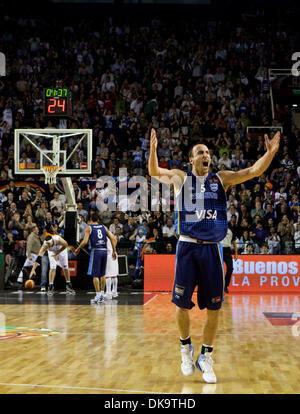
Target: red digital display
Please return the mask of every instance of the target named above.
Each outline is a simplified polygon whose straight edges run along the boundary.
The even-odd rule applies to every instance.
[[[65,98],[61,99],[57,99],[51,98],[53,99],[48,99],[47,108],[47,112],[48,114],[65,113],[66,109],[66,100]]]

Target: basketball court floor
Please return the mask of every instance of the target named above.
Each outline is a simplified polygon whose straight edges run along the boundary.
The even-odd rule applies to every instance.
[[[37,292],[15,291],[0,291],[0,351],[1,359],[0,382],[0,394],[152,394],[161,393],[184,394],[300,394],[300,312],[299,295],[227,295],[221,311],[220,324],[214,351],[215,368],[218,384],[205,384],[197,369],[193,377],[184,377],[181,373],[178,339],[170,293],[144,293],[140,291],[121,291],[118,297],[99,305],[89,305],[94,292],[82,292],[73,297],[60,292],[50,298]],[[191,335],[197,356],[202,340],[201,335],[205,314],[194,308],[191,312]]]

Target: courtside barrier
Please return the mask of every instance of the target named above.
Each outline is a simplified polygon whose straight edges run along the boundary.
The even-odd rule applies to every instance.
[[[261,293],[300,293],[300,255],[239,255],[237,261],[233,260],[234,268],[229,289],[231,293],[240,293],[244,292]],[[145,255],[144,272],[144,291],[172,291],[175,269],[175,255]]]

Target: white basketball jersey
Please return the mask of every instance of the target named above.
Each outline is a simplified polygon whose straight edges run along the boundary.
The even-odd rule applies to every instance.
[[[111,242],[109,238],[107,236],[107,255],[112,256],[113,250]]]
[[[52,236],[52,240],[54,241],[54,245],[52,247],[48,247],[48,251],[51,252],[55,253],[59,251],[62,247],[60,243],[59,242],[59,237],[61,236],[57,235],[53,235],[55,236]]]

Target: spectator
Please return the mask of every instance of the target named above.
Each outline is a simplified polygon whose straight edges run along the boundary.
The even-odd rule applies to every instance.
[[[133,234],[137,228],[138,227],[136,222],[135,221],[133,217],[128,217],[128,222],[124,224],[123,231],[125,239],[127,239],[128,240]]]
[[[81,215],[84,219],[86,221],[88,217],[88,211],[83,208],[83,204],[82,202],[78,202],[77,205],[77,212],[78,216]]]
[[[241,230],[238,225],[237,217],[234,213],[233,216],[232,214],[229,222],[228,225],[235,236],[238,238],[241,236]]]
[[[223,164],[228,170],[231,169],[231,161],[228,157],[228,156],[227,152],[223,152],[222,156],[219,160],[218,163],[218,168],[221,169],[222,167]]]
[[[267,204],[266,207],[265,213],[263,218],[263,222],[265,226],[268,224],[268,220],[271,218],[273,221],[274,223],[276,220],[276,211],[274,211],[272,204]]]
[[[116,226],[115,231],[115,236],[117,240],[117,243],[121,243],[126,240],[125,239],[125,238],[120,227],[121,226]]]
[[[8,223],[8,230],[10,230],[14,236],[15,238],[15,240],[21,240],[23,234],[22,233],[24,228],[24,224],[20,221],[20,214],[17,212],[15,212],[12,216]]]
[[[249,234],[249,232],[248,230],[244,230],[241,237],[236,240],[237,247],[238,249],[238,253],[240,254],[246,251],[246,247],[249,243],[253,245],[253,241]]]
[[[82,241],[84,237],[85,230],[87,226],[87,224],[83,215],[82,214],[78,214],[79,222],[79,241]]]
[[[116,232],[116,227],[118,227],[122,230],[121,231],[123,230],[123,226],[122,223],[120,223],[118,218],[116,216],[114,219],[113,217],[113,222],[109,227],[109,231],[113,234],[117,233]]]
[[[134,249],[133,250],[133,254],[137,254],[137,259],[134,274],[134,279],[138,279],[140,275],[140,271],[142,264],[143,259],[142,258],[142,253],[144,245],[146,241],[146,232],[143,226],[139,226],[130,237],[129,240],[134,241],[135,241]]]
[[[281,220],[278,225],[277,230],[279,235],[282,241],[283,235],[284,237],[287,232],[291,234],[295,233],[294,232],[294,229],[292,225],[290,224],[289,219],[287,215],[283,215],[282,219]]]
[[[294,239],[295,253],[298,254],[300,253],[300,223],[297,223],[296,228],[296,230],[294,234]]]
[[[173,244],[175,244],[177,240],[176,237],[175,227],[172,219],[170,217],[162,228],[163,238],[169,241]]]
[[[246,246],[246,250],[241,253],[242,254],[250,255],[254,254],[253,245],[251,244],[247,244]]]
[[[292,199],[289,203],[288,205],[290,208],[292,213],[292,217],[295,224],[297,222],[298,218],[300,215],[300,203],[298,194],[294,194],[293,196],[292,194]]]
[[[59,192],[55,192],[54,195],[54,200],[53,198],[50,202],[50,207],[51,211],[54,207],[57,207],[58,211],[61,213],[63,210],[65,206],[65,204],[59,197]]]
[[[173,243],[167,242],[165,248],[165,252],[163,253],[168,254],[174,254],[175,252],[174,248],[172,244]]]
[[[228,211],[227,212],[227,221],[230,222],[232,215],[235,215],[237,221],[239,221],[239,214],[234,204],[232,203],[230,206]]]
[[[261,246],[261,249],[260,254],[265,255],[269,254],[268,245],[264,244]]]
[[[143,153],[140,146],[137,146],[135,150],[132,154],[133,158],[133,162],[135,167],[139,168],[143,168]]]
[[[27,204],[30,204],[30,200],[27,191],[23,191],[22,194],[21,198],[17,203],[17,207],[20,212],[20,214],[23,214],[25,211]]]
[[[260,246],[264,243],[269,235],[268,233],[263,227],[262,221],[258,220],[258,221],[255,228],[253,232],[253,239],[254,243],[256,243]]]
[[[43,202],[42,191],[38,189],[37,188],[35,196],[31,202],[31,205],[34,210]],[[47,195],[49,198],[46,197],[46,199],[50,201],[52,199],[50,197],[51,191],[50,189],[49,192]],[[54,199],[54,194],[53,197]]]
[[[173,153],[173,158],[171,159],[169,163],[170,167],[170,169],[174,168],[179,169],[181,169],[181,162],[178,158],[178,153],[176,152]]]
[[[294,237],[292,231],[293,227],[289,225],[288,225],[285,232],[281,237],[281,250],[283,254],[287,254],[287,255],[295,253],[294,252]]]
[[[270,230],[270,236],[266,239],[270,255],[271,254],[280,254],[280,238],[276,231],[276,229],[275,227],[271,227]]]
[[[257,200],[255,203],[255,208],[250,211],[251,216],[253,220],[253,224],[255,220],[256,215],[257,216],[258,216],[263,220],[265,214],[263,208],[262,210],[262,206],[261,201]]]
[[[3,198],[4,202],[3,200],[2,208],[5,213],[10,209],[11,203],[14,203],[14,197],[13,192],[8,192],[7,195],[6,199]]]

